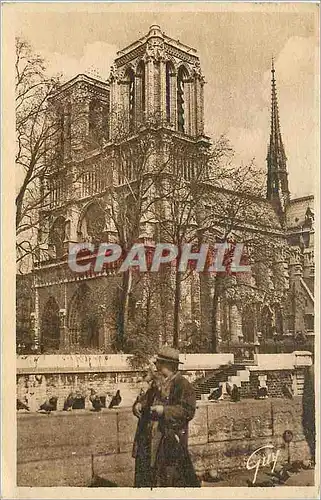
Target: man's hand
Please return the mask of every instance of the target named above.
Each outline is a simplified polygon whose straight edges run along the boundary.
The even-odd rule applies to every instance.
[[[154,405],[156,406],[151,406],[150,411],[151,409],[151,412],[157,413],[158,417],[159,416],[163,415],[164,411],[164,407],[161,405]]]
[[[133,409],[133,412],[136,417],[140,418],[142,413],[142,404],[139,402],[138,402],[134,405]]]

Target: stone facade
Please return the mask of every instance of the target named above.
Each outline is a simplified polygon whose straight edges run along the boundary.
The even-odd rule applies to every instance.
[[[159,195],[153,182],[147,189],[156,165],[167,165],[169,151],[176,150],[175,167],[179,164],[187,183],[193,178],[196,162],[206,154],[210,141],[204,134],[204,80],[196,50],[170,38],[154,24],[147,35],[119,52],[107,83],[81,74],[65,84],[50,99],[51,117],[61,124],[50,162],[49,174],[42,181],[42,188],[49,201],[42,209],[43,221],[39,233],[42,251],[32,274],[32,287],[30,336],[34,339],[32,349],[37,352],[66,352],[80,353],[84,350],[108,353],[115,352],[120,320],[119,315],[120,306],[125,300],[121,295],[125,285],[114,267],[110,266],[97,273],[90,270],[80,274],[72,273],[67,264],[68,245],[77,242],[119,242],[126,247],[130,242],[139,241],[152,248],[162,237],[152,215],[146,210],[132,224],[135,229],[130,236],[123,231],[120,214],[129,219],[134,214],[132,193],[139,161],[144,163],[144,206],[148,206],[148,200]],[[247,284],[247,289],[256,288],[255,294],[237,293],[237,287],[219,297],[215,321],[217,338],[215,350],[210,340],[213,324],[211,312],[215,284],[213,278],[192,273],[185,281],[181,291],[179,346],[181,350],[228,351],[237,345],[242,358],[252,358],[256,350],[283,349],[283,338],[313,332],[313,209],[311,196],[305,213],[292,217],[299,202],[289,201],[287,192],[284,205],[275,202],[276,192],[269,186],[267,199],[254,200],[263,218],[252,213],[242,220],[242,226],[276,239],[283,248],[274,258],[274,264],[257,269]],[[127,288],[126,301],[129,331],[133,332],[134,342],[143,325],[155,350],[161,343],[172,343],[173,305],[173,274],[159,278],[132,276]],[[283,180],[279,184],[284,187],[285,164],[273,165],[275,152],[272,133],[268,166],[275,183],[280,172]],[[218,193],[210,186],[205,197],[209,207],[218,196],[232,197],[233,193]],[[30,352],[30,348],[19,341],[18,351]],[[18,327],[23,318],[22,305],[18,305]],[[277,122],[275,97],[272,103],[272,115]],[[167,211],[165,203],[158,211]],[[148,153],[142,150],[148,142]],[[273,72],[273,90],[276,85]],[[294,238],[300,233],[299,242]]]

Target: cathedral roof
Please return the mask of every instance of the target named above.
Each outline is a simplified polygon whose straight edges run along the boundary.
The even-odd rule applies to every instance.
[[[187,45],[183,43],[179,40],[176,40],[168,36],[163,32],[161,30],[160,26],[155,24],[155,25],[150,26],[148,33],[139,39],[117,52],[117,59],[131,52],[137,48],[144,44],[151,38],[160,38],[164,40],[168,44],[180,50],[187,52],[193,56],[193,55],[197,57],[197,50],[194,48]]]
[[[62,92],[66,91],[72,88],[77,84],[82,83],[99,88],[107,92],[109,91],[109,83],[85,74],[79,74],[73,78],[62,84],[56,92],[52,93],[50,97],[52,98],[57,96],[58,95]]]
[[[309,211],[314,213],[314,195],[310,195],[290,200],[289,204],[286,210],[286,220],[288,229],[301,227],[305,224],[307,215],[309,216]]]

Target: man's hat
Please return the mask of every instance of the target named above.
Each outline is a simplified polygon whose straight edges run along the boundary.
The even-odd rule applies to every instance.
[[[183,364],[179,359],[179,352],[177,349],[167,346],[163,346],[157,355],[155,362],[158,360],[161,361]]]

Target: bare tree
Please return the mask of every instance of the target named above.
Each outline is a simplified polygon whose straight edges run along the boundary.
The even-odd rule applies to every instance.
[[[156,128],[148,124],[138,137],[131,140],[127,128],[123,127],[118,116],[119,130],[115,135],[115,146],[114,153],[118,178],[109,191],[109,200],[111,217],[117,232],[117,239],[123,250],[125,255],[135,243],[154,238],[150,232],[155,224],[154,209],[161,197],[159,192],[155,189],[161,177],[166,173],[170,159],[159,154],[162,149],[163,137]],[[124,349],[126,342],[126,335],[128,320],[128,313],[129,299],[133,284],[133,272],[130,268],[122,273],[122,281],[120,287],[117,326],[118,331],[117,340],[117,349]]]
[[[162,239],[175,245],[180,249],[186,243],[194,244],[201,243],[199,236],[201,232],[201,220],[199,215],[204,203],[204,199],[216,179],[216,183],[226,175],[223,166],[232,152],[229,142],[225,137],[221,137],[210,146],[206,143],[192,147],[183,143],[175,143],[171,152],[170,161],[171,169],[161,183],[161,197],[163,201],[164,212],[159,219],[160,212],[155,212],[155,218],[158,218]],[[174,274],[173,338],[173,345],[178,348],[179,340],[182,283],[192,274],[190,268],[185,272],[181,272],[177,264]]]
[[[226,250],[224,262],[227,271],[214,273],[211,280],[213,292],[211,318],[211,337],[210,342],[212,352],[218,352],[218,342],[217,319],[219,299],[223,298],[236,299],[243,304],[253,301],[255,295],[273,300],[278,293],[283,295],[287,285],[282,282],[282,273],[279,274],[276,286],[272,285],[273,291],[271,291],[271,273],[276,265],[279,255],[284,252],[285,242],[280,235],[280,226],[277,218],[264,198],[262,184],[258,178],[255,166],[253,162],[248,165],[243,165],[237,168],[232,164],[228,169],[221,185],[216,185],[214,201],[208,205],[207,212],[202,222],[203,233],[209,232],[215,237],[211,240],[226,244]],[[233,257],[236,242],[243,243],[243,258],[246,257],[246,262],[251,268],[251,272],[246,274],[234,274],[229,266]]]
[[[44,194],[40,188],[40,179],[46,174],[46,157],[48,150],[53,144],[53,138],[56,136],[59,124],[55,121],[48,119],[48,97],[57,86],[59,80],[47,76],[44,59],[33,52],[27,41],[17,38],[16,43],[15,77],[16,111],[16,176],[20,182],[17,190],[16,201],[16,232],[17,236],[16,245],[17,262],[19,266],[29,258],[33,261],[38,252],[36,234],[39,223],[39,209],[44,207],[48,194]]]

